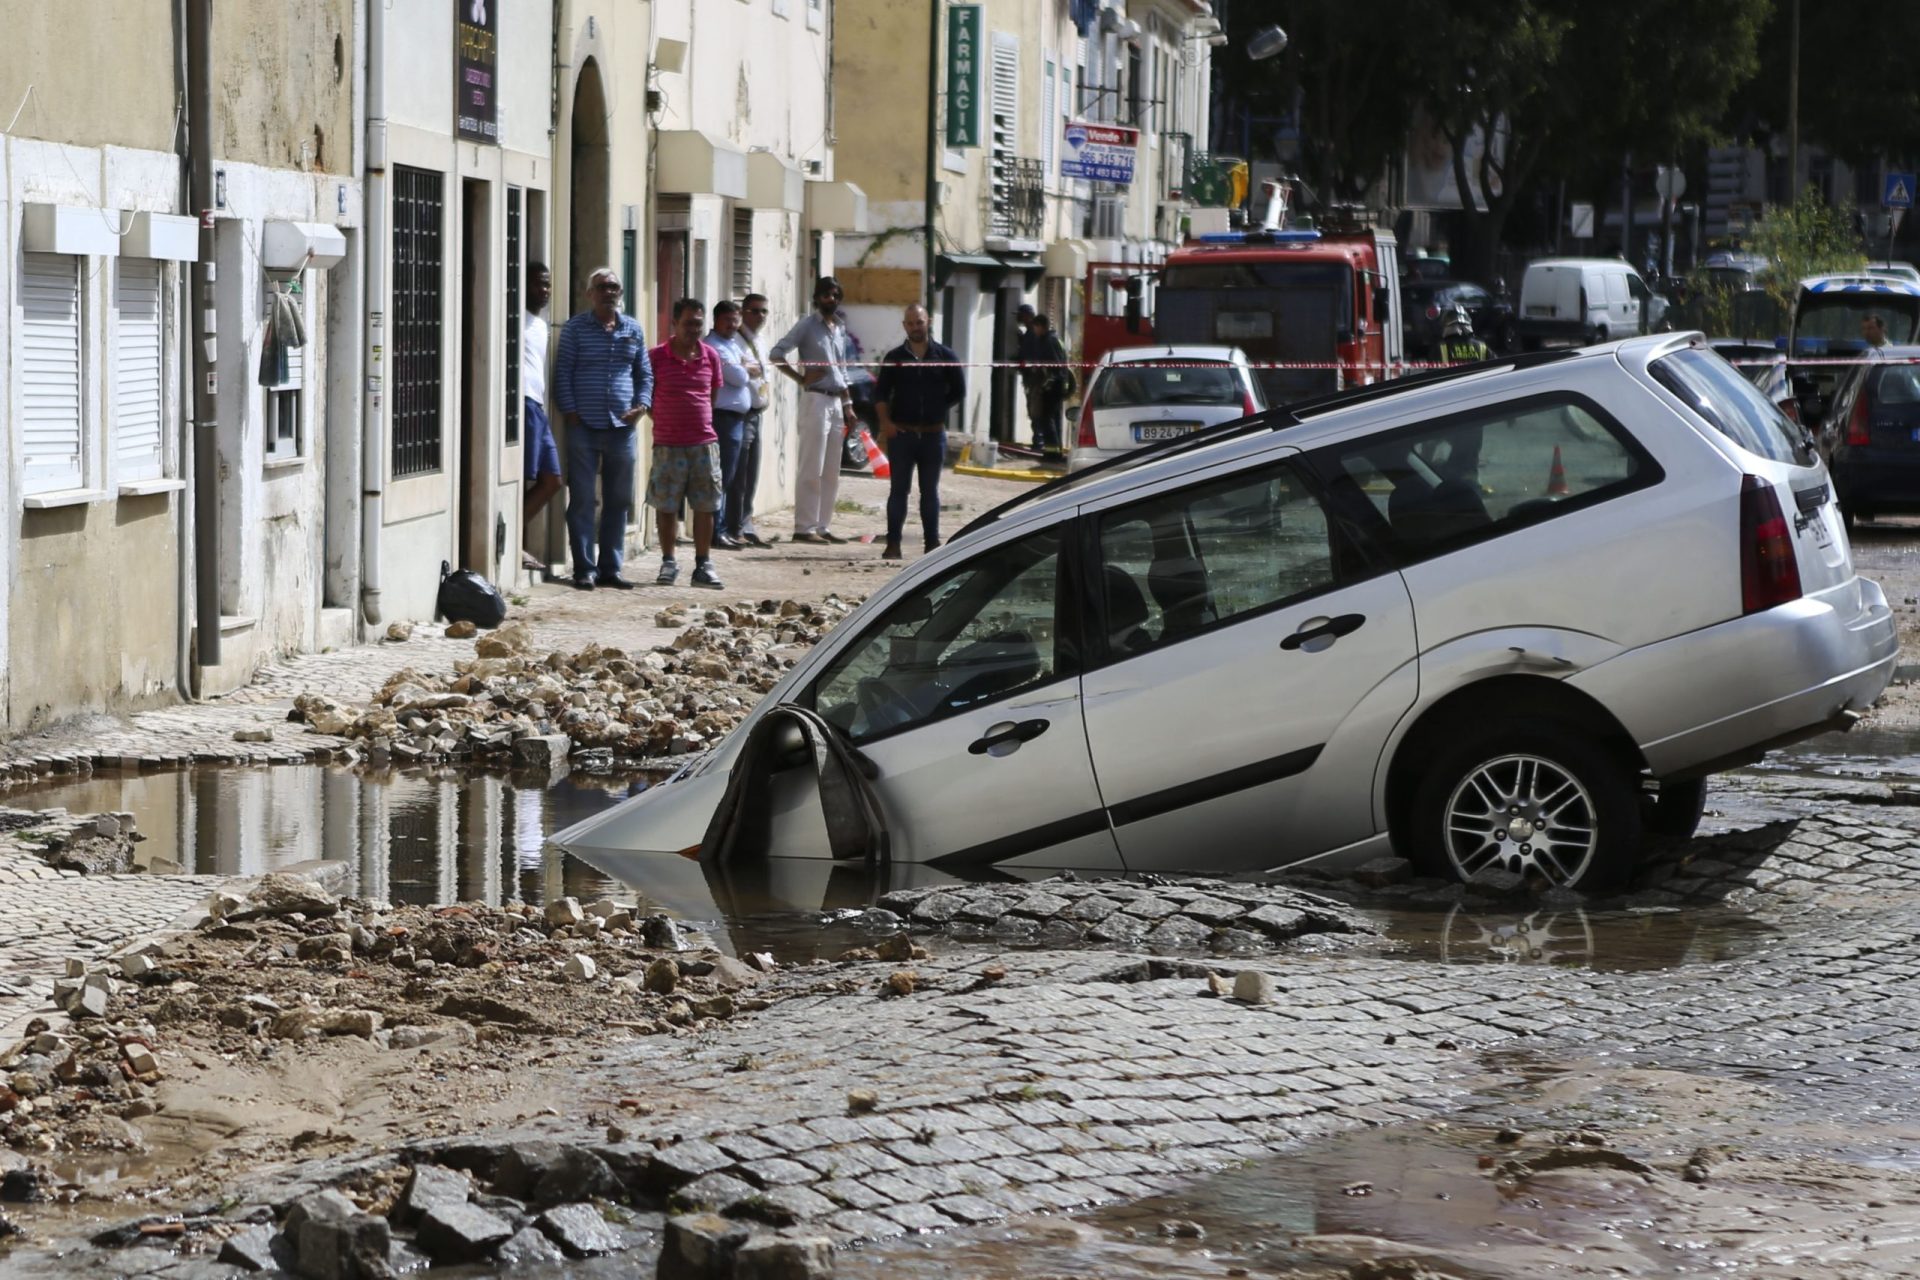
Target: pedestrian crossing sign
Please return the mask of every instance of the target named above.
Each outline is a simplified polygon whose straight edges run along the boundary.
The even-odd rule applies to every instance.
[[[1913,207],[1916,184],[1916,174],[1893,172],[1886,175],[1882,206],[1889,209],[1907,209]]]

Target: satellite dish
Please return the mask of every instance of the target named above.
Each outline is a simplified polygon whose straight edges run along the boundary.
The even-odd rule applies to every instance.
[[[1288,45],[1288,36],[1279,25],[1272,25],[1261,30],[1252,37],[1247,46],[1248,57],[1252,60],[1263,60],[1278,56]]]

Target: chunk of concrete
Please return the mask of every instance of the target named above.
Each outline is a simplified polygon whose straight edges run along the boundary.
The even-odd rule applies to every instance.
[[[502,1266],[508,1269],[563,1262],[569,1255],[537,1227],[529,1226],[516,1233],[495,1250],[494,1258]]]
[[[554,769],[567,761],[571,748],[570,738],[564,734],[532,735],[518,739],[513,746],[514,763],[522,768]]]

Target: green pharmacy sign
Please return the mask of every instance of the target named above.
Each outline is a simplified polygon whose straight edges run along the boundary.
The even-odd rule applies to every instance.
[[[982,30],[982,7],[977,4],[958,4],[948,9],[946,85],[946,142],[951,149],[980,146],[980,117],[979,104]]]

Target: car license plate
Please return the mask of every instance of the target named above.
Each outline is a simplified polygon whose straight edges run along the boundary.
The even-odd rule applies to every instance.
[[[1201,424],[1194,422],[1159,422],[1157,423],[1134,424],[1133,431],[1136,442],[1144,443],[1174,439],[1198,429]]]

